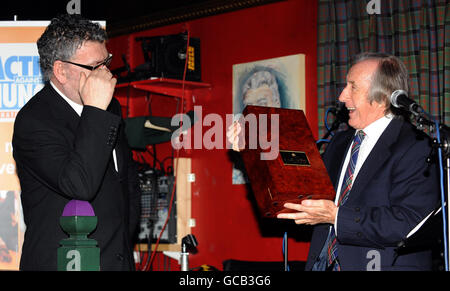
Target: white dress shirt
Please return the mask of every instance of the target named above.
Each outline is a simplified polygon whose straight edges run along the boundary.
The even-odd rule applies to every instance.
[[[59,95],[70,105],[79,116],[81,116],[83,109],[83,105],[81,105],[73,101],[66,96],[50,81],[51,86],[52,86]],[[113,158],[114,162],[115,170],[118,171],[116,152],[114,148],[113,151]]]

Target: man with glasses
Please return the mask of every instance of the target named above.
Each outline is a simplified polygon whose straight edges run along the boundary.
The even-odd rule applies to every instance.
[[[52,20],[37,43],[45,86],[19,112],[15,122],[13,139],[14,155],[22,192],[21,197],[26,230],[20,265],[20,270],[56,270],[59,242],[67,236],[60,227],[59,220],[65,206],[71,199],[90,201],[98,220],[97,229],[88,237],[97,240],[100,251],[100,270],[134,270],[134,263],[132,254],[134,234],[138,226],[140,192],[138,185],[136,168],[124,134],[120,104],[113,96],[116,80],[108,69],[112,56],[106,49],[106,32],[100,26],[77,15],[62,15]]]

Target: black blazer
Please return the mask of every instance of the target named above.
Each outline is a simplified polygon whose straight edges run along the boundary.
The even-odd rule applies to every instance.
[[[57,250],[60,240],[68,237],[60,227],[59,220],[65,205],[72,199],[90,201],[98,220],[97,228],[89,237],[97,240],[101,255],[100,260],[101,270],[134,270],[132,237],[138,226],[140,195],[136,167],[126,140],[120,106],[117,100],[113,98],[107,112],[91,106],[84,106],[81,118],[48,82],[19,112],[15,121],[13,139],[13,152],[21,187],[21,198],[26,229],[20,265],[20,270],[57,270]],[[114,168],[112,153],[114,147],[116,151],[118,166],[118,173]]]
[[[376,268],[374,264],[378,264],[378,270],[431,270],[431,251],[424,250],[396,257],[395,250],[398,244],[408,233],[422,219],[437,206],[439,199],[439,185],[436,165],[428,166],[426,162],[427,157],[430,153],[430,141],[423,133],[416,131],[411,124],[395,117],[383,133],[367,158],[353,184],[351,192],[345,204],[339,207],[337,222],[337,250],[339,260],[342,270],[364,270]],[[346,153],[351,143],[355,130],[350,130],[337,133],[327,148],[323,158],[331,179],[336,189]],[[306,269],[310,271],[328,235],[330,224],[321,224],[314,228]]]

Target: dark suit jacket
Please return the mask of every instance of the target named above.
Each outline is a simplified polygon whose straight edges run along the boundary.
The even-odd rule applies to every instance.
[[[373,267],[374,260],[378,260],[381,270],[431,270],[431,251],[421,251],[400,256],[395,259],[395,249],[397,245],[409,232],[419,222],[437,206],[439,199],[439,188],[437,172],[434,166],[427,167],[426,159],[430,152],[429,139],[422,133],[416,131],[411,124],[395,117],[381,136],[363,165],[354,182],[348,199],[345,204],[339,207],[337,222],[337,251],[342,270],[367,270]],[[355,130],[350,130],[337,133],[327,148],[323,158],[331,179],[336,189],[345,155],[351,143]],[[321,224],[314,228],[306,269],[310,271],[319,254],[328,234],[330,224]]]
[[[134,270],[132,251],[132,236],[138,224],[140,193],[138,185],[136,168],[126,141],[119,103],[114,97],[107,111],[90,106],[84,106],[81,118],[62,97],[48,83],[19,112],[15,121],[13,139],[14,156],[21,187],[21,198],[26,229],[20,265],[21,270],[57,270],[57,250],[60,240],[68,237],[60,227],[59,220],[65,206],[71,199],[90,201],[98,220],[97,228],[89,237],[97,240],[101,255],[100,260],[101,270]],[[118,173],[114,168],[112,156],[113,147],[117,150]]]

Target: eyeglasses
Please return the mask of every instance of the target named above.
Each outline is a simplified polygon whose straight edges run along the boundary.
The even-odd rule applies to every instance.
[[[108,67],[110,64],[113,56],[112,54],[108,54],[110,55],[104,60],[100,63],[94,66],[85,65],[77,63],[75,63],[70,61],[60,60],[63,62],[78,66],[85,69],[93,71],[94,70],[104,65],[104,66]]]

